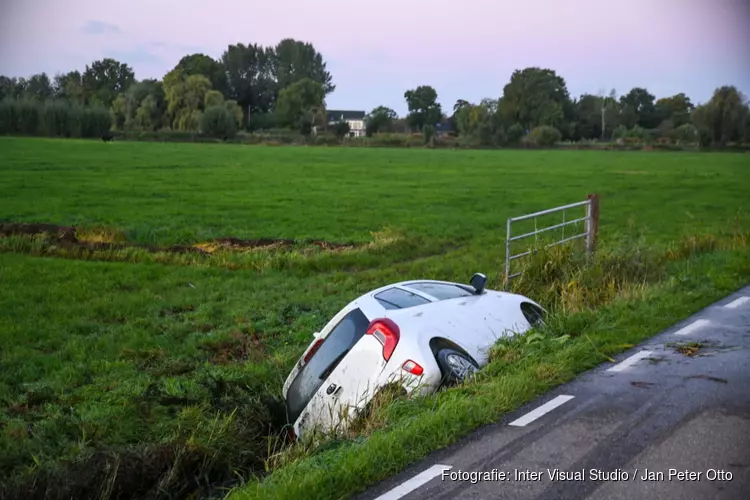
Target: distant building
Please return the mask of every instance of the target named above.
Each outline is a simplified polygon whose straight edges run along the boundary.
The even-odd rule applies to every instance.
[[[327,123],[329,127],[336,123],[344,121],[348,123],[350,127],[350,131],[349,135],[352,137],[360,137],[365,135],[365,125],[366,111],[339,110],[327,110]]]
[[[454,131],[453,126],[452,119],[449,118],[444,121],[440,122],[435,125],[435,133],[440,136],[449,135],[453,134]]]

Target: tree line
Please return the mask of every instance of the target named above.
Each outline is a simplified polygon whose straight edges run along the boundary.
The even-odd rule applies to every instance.
[[[163,130],[199,132],[212,137],[228,138],[240,130],[252,131],[287,128],[307,136],[327,126],[325,98],[336,88],[322,56],[311,43],[286,38],[274,46],[230,44],[218,60],[201,53],[186,55],[161,79],[137,80],[130,65],[108,58],[88,64],[82,72],[76,70],[50,78],[44,72],[27,78],[0,77],[0,133],[76,137],[91,137],[111,129],[155,132]],[[420,132],[428,139],[440,128],[449,130],[466,146],[502,146],[526,141],[544,145],[560,141],[661,139],[723,146],[729,143],[750,142],[750,110],[744,96],[733,86],[719,87],[707,103],[696,105],[683,93],[658,99],[645,88],[633,88],[619,98],[615,90],[571,98],[564,78],[551,69],[532,67],[514,71],[499,96],[473,103],[460,98],[449,111],[441,108],[436,90],[427,84],[403,93],[409,112],[401,119],[394,110],[380,105],[366,114],[367,136],[385,133]],[[332,130],[342,137],[349,128],[339,123]]]

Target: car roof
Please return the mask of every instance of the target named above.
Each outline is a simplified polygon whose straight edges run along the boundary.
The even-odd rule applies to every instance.
[[[388,289],[396,287],[400,287],[409,288],[409,285],[420,283],[430,283],[450,285],[457,286],[466,286],[459,283],[453,282],[436,280],[424,279],[420,279],[416,280],[411,280],[392,283],[371,291],[364,294],[364,296],[373,296],[379,293]],[[424,293],[417,290],[412,290],[419,294]]]

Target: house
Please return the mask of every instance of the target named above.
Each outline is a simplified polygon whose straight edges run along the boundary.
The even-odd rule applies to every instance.
[[[440,122],[435,125],[435,132],[437,136],[453,135],[454,132],[453,127],[453,123],[451,118],[449,118]]]
[[[329,127],[339,122],[343,121],[348,122],[350,129],[349,137],[360,137],[365,135],[366,121],[365,123],[366,111],[336,110],[327,110],[327,123]]]

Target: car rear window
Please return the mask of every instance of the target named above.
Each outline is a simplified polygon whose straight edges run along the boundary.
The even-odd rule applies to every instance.
[[[287,404],[288,416],[291,422],[295,421],[330,374],[354,345],[364,336],[369,325],[369,320],[360,309],[355,309],[350,312],[333,328],[313,356],[301,370],[290,386],[287,392]]]
[[[470,292],[458,286],[452,284],[436,283],[425,282],[421,283],[415,283],[407,285],[408,287],[432,296],[440,300],[445,300],[473,296]]]
[[[401,309],[413,307],[430,303],[430,301],[412,292],[411,292],[397,288],[391,288],[375,295],[375,299],[385,308],[390,310],[397,309]]]

